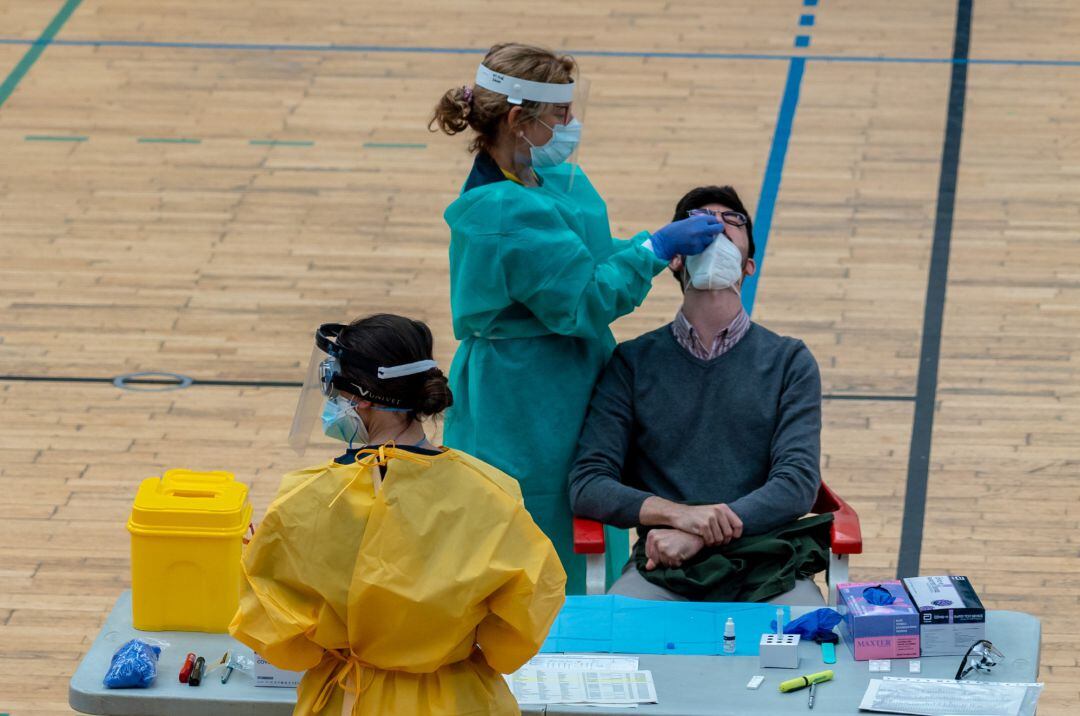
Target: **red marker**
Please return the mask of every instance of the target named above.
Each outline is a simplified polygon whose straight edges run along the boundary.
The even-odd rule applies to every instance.
[[[194,666],[196,655],[193,653],[188,653],[184,663],[179,673],[179,679],[180,683],[188,683],[190,675]]]

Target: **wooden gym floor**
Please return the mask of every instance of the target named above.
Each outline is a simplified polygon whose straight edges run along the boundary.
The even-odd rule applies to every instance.
[[[436,330],[438,360],[448,366],[452,353],[443,211],[470,168],[463,141],[425,131],[430,109],[443,90],[469,82],[482,50],[500,40],[529,41],[575,52],[592,86],[582,158],[621,236],[664,225],[681,193],[702,183],[732,183],[754,209],[765,259],[752,314],[763,326],[804,339],[820,361],[825,386],[824,475],[861,515],[866,548],[852,564],[854,578],[889,579],[901,568],[969,575],[989,607],[1033,612],[1044,620],[1041,678],[1049,684],[1039,714],[1073,714],[1080,699],[1079,641],[1080,311],[1080,6],[1068,0],[873,0],[793,0],[396,3],[262,0],[0,0],[0,510],[0,714],[66,714],[66,682],[128,578],[126,519],[137,481],[171,467],[232,470],[252,485],[257,512],[264,509],[281,473],[305,463],[284,446],[297,389],[272,383],[300,381],[315,324],[386,310],[423,318]],[[663,275],[642,308],[616,325],[622,339],[669,321],[679,303],[675,283]],[[205,381],[180,390],[117,389],[113,376],[158,370]]]

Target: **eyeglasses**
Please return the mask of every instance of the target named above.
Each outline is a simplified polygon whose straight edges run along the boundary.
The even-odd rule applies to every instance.
[[[573,116],[573,107],[569,104],[564,104],[554,105],[551,104],[547,105],[541,105],[536,114],[530,115],[550,129],[551,128],[541,117],[550,117],[555,119],[554,123],[564,125],[569,124]]]
[[[956,673],[955,679],[959,681],[972,672],[989,673],[992,667],[996,666],[1004,659],[1004,655],[990,642],[986,640],[980,640],[970,647],[964,657]]]
[[[744,227],[749,221],[748,217],[740,212],[734,211],[719,211],[707,209],[692,209],[687,212],[688,216],[692,216],[711,215],[734,227]]]

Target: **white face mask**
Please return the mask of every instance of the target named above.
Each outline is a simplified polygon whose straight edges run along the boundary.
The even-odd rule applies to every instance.
[[[741,251],[724,234],[720,234],[713,243],[698,255],[685,257],[685,262],[691,285],[698,290],[720,290],[735,287],[743,276]]]
[[[580,141],[582,126],[580,122],[575,118],[565,125],[559,124],[548,128],[552,130],[552,137],[548,142],[541,146],[532,145],[528,138],[523,136],[530,145],[530,150],[533,166],[541,168],[556,166],[566,161],[573,153]]]
[[[351,448],[354,444],[366,445],[369,438],[368,429],[358,414],[354,405],[341,395],[326,401],[322,415],[323,431],[329,437],[348,443]]]

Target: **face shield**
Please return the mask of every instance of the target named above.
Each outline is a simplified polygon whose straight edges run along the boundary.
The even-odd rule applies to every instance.
[[[589,83],[580,78],[571,83],[547,83],[524,80],[495,72],[481,64],[478,68],[475,85],[506,96],[508,104],[521,107],[522,112],[514,128],[513,174],[526,186],[545,186],[557,191],[569,192],[572,188],[580,157]]]
[[[341,447],[340,431],[328,425],[330,435],[323,434],[322,425],[327,403],[343,395],[349,399],[371,402],[376,409],[393,412],[411,413],[416,407],[410,399],[400,397],[400,391],[389,390],[389,381],[424,372],[438,367],[435,361],[429,360],[394,366],[382,366],[338,344],[336,339],[347,326],[341,324],[324,324],[316,331],[314,348],[308,365],[288,440],[290,445],[301,456],[311,444],[320,443],[332,449]],[[364,385],[343,374],[342,364],[347,366],[350,373],[361,373],[371,378]]]

